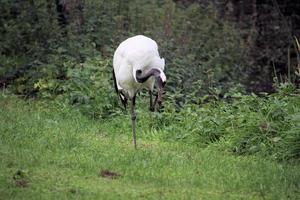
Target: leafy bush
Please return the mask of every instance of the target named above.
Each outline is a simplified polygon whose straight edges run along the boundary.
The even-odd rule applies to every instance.
[[[300,92],[295,90],[288,95],[280,92],[269,95],[258,96],[254,94],[250,95],[237,95],[228,101],[222,100],[212,100],[207,103],[199,105],[193,104],[185,104],[179,111],[176,107],[175,104],[168,100],[164,104],[164,113],[156,113],[152,117],[146,112],[138,112],[138,120],[141,120],[140,124],[143,133],[143,137],[148,137],[152,135],[159,138],[164,141],[174,141],[194,144],[200,147],[215,147],[222,151],[226,151],[236,155],[252,155],[256,154],[280,161],[287,160],[300,162],[299,124],[300,112]],[[143,130],[151,130],[150,133]]]
[[[115,108],[117,107],[118,103],[118,98],[115,92],[112,79],[112,66],[110,60],[103,60],[99,58],[94,60],[87,60],[87,62],[83,64],[81,69],[79,68],[70,69],[67,74],[68,79],[67,84],[62,85],[63,89],[65,92],[64,96],[67,97],[68,102],[72,105],[77,106],[85,113],[94,118],[104,118],[110,115],[117,113]]]
[[[0,31],[1,35],[0,40],[0,53],[5,55],[16,56],[25,55],[32,58],[51,53],[52,50],[57,48],[58,43],[62,36],[62,32],[59,28],[56,14],[55,3],[53,2],[40,0],[38,1],[16,1],[2,0],[0,8],[0,14],[1,18],[0,23]]]
[[[295,134],[299,129],[299,120],[300,108],[299,110],[300,97],[299,92],[296,96],[289,96],[276,94],[262,98],[255,95],[249,96],[242,96],[229,104],[224,102],[216,102],[208,104],[208,109],[200,108],[198,113],[196,110],[198,121],[191,120],[195,125],[192,130],[188,127],[190,133],[197,133],[190,136],[196,142],[202,144],[207,144],[213,142],[221,143],[224,149],[238,155],[249,154],[261,154],[265,156],[269,156],[279,160],[287,160],[291,158],[299,160],[299,138],[299,134]],[[188,112],[186,118],[186,124],[189,124],[190,116],[194,114]],[[188,107],[185,112],[192,110]],[[195,135],[201,136],[198,139]]]
[[[241,37],[236,29],[232,25],[217,18],[217,14],[215,8],[203,8],[197,4],[192,4],[186,10],[176,6],[172,9],[168,11],[171,15],[170,22],[170,37],[163,40],[158,40],[162,54],[167,60],[168,89],[173,94],[179,94],[174,96],[176,103],[180,104],[191,101],[198,101],[193,98],[208,94],[212,94],[210,89],[218,87],[221,93],[225,93],[234,84],[238,83],[246,76],[245,72],[246,62],[245,63],[247,49],[244,45]]]
[[[41,96],[43,98],[51,98],[55,95],[56,100],[69,104],[77,108],[85,114],[93,118],[104,118],[112,114],[114,114],[117,106],[117,97],[115,93],[112,80],[111,81],[112,75],[112,68],[110,60],[105,60],[99,57],[92,60],[89,59],[84,63],[77,65],[71,62],[65,63],[66,75],[65,80],[49,79],[42,79],[35,83],[35,88]]]

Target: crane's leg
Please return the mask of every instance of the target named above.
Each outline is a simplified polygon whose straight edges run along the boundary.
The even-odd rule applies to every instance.
[[[131,115],[132,127],[133,137],[133,141],[135,149],[137,148],[136,141],[136,120],[135,105],[135,97],[136,99],[135,95],[132,99],[131,104]]]
[[[150,104],[149,110],[153,112],[154,112],[154,108],[152,96],[152,92],[153,91],[149,90]]]

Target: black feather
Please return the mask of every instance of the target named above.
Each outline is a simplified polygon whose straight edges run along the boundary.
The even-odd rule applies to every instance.
[[[115,90],[121,101],[126,111],[127,102],[127,99],[123,92],[118,90],[117,83],[115,75],[114,70],[112,70],[114,83],[115,89]],[[123,99],[122,97],[123,95]]]

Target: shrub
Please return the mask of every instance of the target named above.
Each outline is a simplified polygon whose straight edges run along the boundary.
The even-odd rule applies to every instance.
[[[294,91],[289,95],[280,92],[260,97],[254,94],[250,95],[238,95],[227,102],[223,100],[212,101],[205,104],[198,105],[194,104],[185,104],[179,112],[170,101],[165,103],[165,111],[159,119],[151,124],[152,128],[164,131],[161,136],[163,140],[167,140],[180,141],[198,145],[202,147],[215,146],[221,150],[229,152],[238,155],[250,155],[257,154],[268,157],[275,160],[283,160],[300,161],[299,128],[300,111],[299,107],[300,103],[300,96],[299,91]],[[146,119],[143,123],[147,123]]]
[[[95,118],[104,118],[114,113],[118,104],[112,80],[112,68],[110,60],[106,60],[99,57],[92,59],[88,59],[85,63],[77,64],[71,62],[67,63],[64,63],[64,69],[66,69],[65,76],[66,76],[63,80],[51,79],[41,79],[35,83],[35,89],[38,90],[38,94],[43,98],[51,98],[55,97],[56,101],[61,101],[70,105],[78,109],[90,117]]]

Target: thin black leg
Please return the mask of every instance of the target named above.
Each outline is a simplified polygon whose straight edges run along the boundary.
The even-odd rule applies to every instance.
[[[136,140],[136,120],[135,105],[135,97],[136,99],[135,95],[132,99],[131,104],[131,117],[132,125],[133,137],[133,141],[135,149],[137,149]]]

